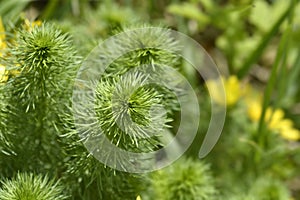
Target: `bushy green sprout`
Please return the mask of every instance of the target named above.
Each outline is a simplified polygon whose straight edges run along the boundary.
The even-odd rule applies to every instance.
[[[82,112],[73,111],[79,115],[80,123],[73,121],[73,116],[66,117],[68,119],[69,132],[61,136],[67,145],[66,151],[69,156],[67,178],[73,179],[73,194],[88,199],[90,195],[94,198],[111,199],[135,199],[144,190],[146,182],[144,176],[125,173],[116,171],[97,161],[85,148],[82,143],[86,138],[93,137],[97,138],[98,134],[103,134],[116,146],[127,151],[139,153],[154,151],[161,147],[160,137],[164,134],[163,130],[169,127],[168,123],[171,118],[171,111],[178,107],[178,103],[173,91],[163,85],[172,81],[178,81],[173,79],[171,74],[162,66],[165,64],[170,67],[176,68],[178,59],[174,52],[178,51],[178,45],[171,38],[170,32],[162,29],[155,30],[154,27],[149,33],[149,26],[143,26],[139,28],[148,27],[148,29],[138,33],[141,30],[135,29],[136,33],[117,38],[109,45],[89,55],[88,60],[85,64],[90,67],[99,66],[104,68],[109,60],[113,61],[103,72],[97,81],[95,91],[95,95],[91,101],[92,112],[96,112],[96,120],[88,114],[91,108],[85,109],[81,109]],[[102,156],[110,155],[110,151],[103,151]],[[101,144],[98,139],[96,146],[101,150]],[[116,59],[110,59],[116,55],[122,55]],[[135,48],[135,51],[130,51],[129,48]],[[160,86],[157,80],[159,80],[163,83]],[[80,132],[81,128],[86,131]],[[88,135],[87,133],[96,134],[94,135]],[[84,106],[79,103],[79,107]],[[127,32],[132,29],[126,29]]]
[[[155,195],[155,199],[166,200],[171,200],[175,199],[180,200],[210,200],[215,198],[217,194],[217,191],[214,186],[214,180],[212,176],[208,165],[200,161],[190,159],[186,158],[182,158],[171,165],[154,173],[152,179],[153,190],[151,196]]]
[[[29,174],[25,173],[18,173],[15,178],[11,179],[12,180],[6,179],[1,182],[2,186],[0,189],[0,199],[3,200],[56,200],[60,200],[67,199],[67,196],[63,194],[64,188],[57,182],[53,179],[50,179],[46,176]]]
[[[96,94],[96,105],[95,109],[98,116],[99,123],[102,131],[115,145],[124,149],[137,152],[154,150],[158,148],[159,142],[157,137],[162,134],[164,128],[166,128],[168,120],[165,115],[164,108],[161,107],[162,95],[152,88],[150,84],[146,84],[147,76],[136,72],[134,73],[129,73],[121,77],[117,77],[110,81],[101,81],[98,86]]]
[[[16,34],[15,42],[9,46],[9,65],[6,67],[17,71],[16,76],[10,78],[8,82],[3,86],[3,100],[7,105],[3,114],[5,115],[5,130],[4,137],[6,142],[3,146],[0,156],[1,173],[11,176],[15,170],[33,170],[38,172],[47,171],[52,167],[55,169],[50,173],[56,173],[58,166],[62,164],[62,152],[58,140],[58,131],[64,131],[60,129],[61,120],[59,116],[66,112],[66,108],[70,101],[72,89],[72,81],[75,75],[77,63],[76,52],[68,35],[61,32],[58,27],[48,23],[45,23],[40,26],[35,26],[29,29],[24,28],[19,30]]]
[[[22,103],[26,108],[26,113],[30,110],[38,110],[38,106],[44,107],[44,105],[40,105],[42,102],[49,106],[48,102],[54,104],[58,105],[62,102],[55,102],[57,95],[61,95],[68,91],[65,90],[66,82],[70,82],[73,78],[72,76],[76,69],[75,66],[75,52],[70,37],[66,34],[62,33],[54,24],[44,23],[40,26],[34,26],[32,30],[21,29],[18,35],[16,45],[12,47],[12,52],[14,61],[13,65],[22,73],[14,80],[12,84],[14,88],[13,93],[16,98],[22,99]]]
[[[139,25],[124,27],[116,33],[116,37],[120,33],[122,33],[122,36],[118,37],[116,43],[115,47],[108,49],[113,51],[107,51],[105,56],[108,57],[113,54],[117,52],[125,52],[122,56],[117,59],[112,63],[109,66],[106,70],[106,76],[110,76],[121,75],[134,68],[138,68],[139,70],[145,65],[149,65],[153,67],[144,67],[147,71],[145,71],[153,77],[156,76],[162,76],[161,72],[163,71],[164,66],[168,66],[176,68],[178,66],[180,57],[179,58],[178,54],[181,48],[176,40],[172,37],[172,33],[170,30],[158,27],[155,27],[145,24]]]
[[[247,196],[249,199],[254,196],[257,197],[254,199],[261,200],[286,200],[290,199],[290,193],[288,189],[284,183],[278,180],[271,177],[265,176],[261,177],[257,180],[254,183],[250,189]]]
[[[69,185],[67,194],[72,194],[72,199],[76,200],[79,199],[103,199],[126,200],[132,200],[146,188],[147,180],[143,175],[139,175],[116,171],[104,165],[91,155],[81,143],[79,139],[76,131],[73,131],[72,136],[70,132],[65,141],[68,145],[65,150],[69,157],[69,158],[66,164],[67,169],[62,178],[62,183]]]
[[[160,145],[158,139],[163,133],[163,129],[167,127],[170,121],[172,112],[179,108],[179,104],[177,100],[176,94],[173,90],[177,89],[175,83],[170,84],[170,82],[178,82],[172,76],[173,71],[168,69],[168,67],[176,68],[178,60],[178,55],[179,47],[176,41],[172,37],[171,30],[144,25],[137,28],[128,28],[115,37],[109,38],[108,41],[92,52],[83,66],[93,67],[96,65],[102,70],[95,91],[95,101],[89,101],[94,104],[97,119],[88,120],[90,116],[80,117],[84,120],[74,126],[80,127],[84,127],[84,133],[89,132],[104,134],[118,147],[135,152],[147,152],[157,150]],[[78,112],[80,116],[84,115],[85,110],[81,109],[82,112]],[[167,85],[173,85],[171,90]],[[87,125],[91,120],[93,124]],[[118,55],[116,60],[114,55]],[[85,127],[90,127],[88,131]],[[89,135],[83,137],[90,137]]]
[[[180,107],[176,98],[175,92],[164,86],[176,80],[170,78],[171,72],[167,70],[166,66],[174,68],[178,65],[179,56],[177,54],[180,48],[177,42],[171,36],[171,32],[167,29],[150,27],[148,24],[136,27],[123,28],[120,36],[113,42],[114,46],[109,46],[102,56],[108,58],[115,53],[122,55],[111,63],[105,70],[105,72],[97,88],[97,94],[96,109],[100,126],[105,135],[113,141],[113,143],[119,147],[129,150],[142,152],[156,150],[158,145],[157,137],[152,137],[163,133],[162,128],[168,127],[167,123],[171,121],[172,113]],[[145,85],[142,83],[151,83]]]

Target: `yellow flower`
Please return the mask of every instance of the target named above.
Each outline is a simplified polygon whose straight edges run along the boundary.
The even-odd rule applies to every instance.
[[[0,83],[5,83],[8,79],[8,73],[3,65],[0,65]]]
[[[42,21],[38,20],[31,22],[27,19],[25,19],[24,23],[25,27],[24,28],[29,31],[33,30],[31,29],[34,28],[36,26],[41,26],[42,25]]]
[[[4,56],[3,55],[2,51],[7,47],[5,40],[6,36],[5,35],[5,30],[4,26],[2,22],[2,18],[0,16],[0,57]],[[6,82],[8,78],[8,74],[6,70],[5,66],[4,66],[0,64],[0,83]]]
[[[219,81],[220,80],[208,80],[206,83],[206,85],[208,89],[213,100],[217,103],[221,105],[224,105],[231,106],[237,103],[237,102],[241,96],[242,95],[241,88],[238,78],[235,76],[231,76],[227,79],[225,79],[222,77],[221,79],[224,86],[225,94],[225,100],[223,97],[223,93],[221,85]]]
[[[271,108],[267,108],[265,118],[266,121],[268,121],[268,125],[270,129],[278,129],[280,127],[280,123],[284,122],[283,121],[284,115],[284,111],[281,109],[276,109],[274,112]]]
[[[0,19],[0,40],[5,40],[5,31],[4,27],[1,16]]]
[[[142,200],[141,196],[139,194],[136,199],[137,200]]]
[[[247,111],[249,118],[253,121],[258,122],[260,118],[261,114],[261,104],[260,106],[259,102],[255,101],[251,101],[249,102],[248,103],[248,107]]]
[[[227,105],[233,105],[237,102],[241,95],[241,89],[239,81],[237,77],[235,76],[231,76],[225,81],[225,85],[226,99]]]
[[[2,18],[0,16],[0,57],[1,57],[3,56],[2,51],[3,50],[7,47],[5,40],[6,36],[5,35],[5,31],[4,26],[2,22]]]
[[[17,70],[10,70],[8,71],[5,66],[0,64],[0,83],[4,83],[8,81],[9,76],[15,76],[21,73]],[[0,18],[0,57],[1,57],[5,56],[2,51],[7,47],[6,40],[5,42],[6,37],[4,25],[3,25],[1,17]]]
[[[35,26],[41,26],[42,25],[42,21],[41,20],[37,20],[31,23],[33,24],[30,24],[34,27]]]
[[[291,140],[295,141],[300,139],[300,131],[294,128],[292,120],[284,118],[284,111],[281,109],[275,109],[275,110],[270,107],[266,110],[265,118],[264,120],[267,125],[269,130],[273,131],[280,134],[284,139]],[[248,110],[247,112],[250,119],[255,122],[258,122],[261,116],[262,108],[260,101],[256,100],[251,100],[253,101],[248,101]]]
[[[299,140],[300,138],[300,131],[296,129],[292,128],[286,128],[288,129],[284,129],[280,131],[280,135],[284,138],[288,140],[295,141]]]

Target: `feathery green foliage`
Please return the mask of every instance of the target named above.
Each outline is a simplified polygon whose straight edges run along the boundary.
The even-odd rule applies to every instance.
[[[56,183],[54,179],[50,179],[46,176],[37,175],[24,173],[18,173],[16,177],[10,180],[7,179],[2,181],[2,186],[0,189],[0,199],[3,200],[56,200],[58,199],[63,200],[68,198],[63,193],[64,188],[57,182]]]
[[[254,199],[263,200],[286,200],[290,198],[290,195],[288,190],[284,183],[271,177],[264,176],[259,178],[258,178],[251,187],[248,196],[250,197],[252,196],[257,198]]]
[[[13,54],[16,63],[13,63],[21,73],[16,79],[11,82],[15,90],[14,96],[25,99],[23,105],[26,106],[26,113],[31,109],[35,110],[38,103],[46,99],[47,98],[53,104],[58,96],[65,92],[63,90],[67,82],[74,78],[70,75],[75,72],[75,51],[72,46],[72,42],[67,34],[63,34],[58,28],[53,25],[46,23],[48,24],[42,24],[42,27],[36,26],[31,30],[21,30],[18,36],[15,48],[13,48],[11,53]],[[57,109],[55,106],[51,109]],[[56,103],[56,106],[61,104]]]
[[[167,200],[171,200],[175,199],[182,200],[210,200],[216,198],[217,191],[214,186],[214,182],[208,165],[202,162],[190,159],[185,158],[181,158],[170,166],[160,170],[156,172],[154,172],[152,180],[153,190],[156,199]]]
[[[117,51],[125,53],[117,59],[105,69],[105,73],[97,88],[97,100],[96,111],[98,114],[101,125],[106,135],[116,139],[114,143],[119,145],[120,141],[123,140],[120,145],[124,147],[124,145],[133,145],[139,148],[144,149],[152,150],[156,149],[157,140],[151,136],[162,134],[162,128],[167,127],[167,124],[170,120],[170,116],[165,116],[166,113],[170,114],[179,107],[174,91],[173,91],[163,85],[168,85],[169,81],[173,81],[166,66],[174,68],[178,65],[178,58],[177,54],[179,49],[177,42],[172,39],[170,30],[158,28],[152,28],[146,25],[136,27],[124,28],[117,36],[116,42],[116,47],[110,47]],[[138,146],[137,137],[142,137],[143,142],[149,140],[149,147]],[[130,135],[129,140],[125,139],[124,134],[118,134],[115,132],[123,132]],[[109,56],[109,50],[107,56]]]
[[[159,143],[157,136],[161,134],[166,126],[167,121],[166,117],[160,108],[160,105],[163,97],[149,85],[144,85],[146,81],[147,77],[138,73],[133,74],[127,74],[124,76],[112,81],[101,82],[98,86],[97,91],[96,113],[98,114],[100,126],[104,134],[113,141],[115,145],[128,150],[137,152],[146,151],[156,150]]]
[[[6,122],[5,121],[6,117],[4,113],[5,107],[6,107],[3,96],[4,95],[0,95],[0,120],[1,118],[0,123],[0,144],[3,144],[1,143],[5,142],[4,135],[5,131],[6,131],[5,129],[6,125],[5,127]],[[0,84],[0,94],[3,94],[3,86],[4,85]],[[1,153],[2,149],[0,145],[0,151]]]
[[[133,199],[142,191],[144,191],[148,180],[142,175],[138,175],[115,171],[115,170],[105,166],[90,154],[83,145],[76,131],[74,131],[72,136],[70,132],[67,138],[62,138],[66,144],[65,151],[68,156],[67,162],[65,164],[67,167],[67,171],[63,173],[62,183],[70,186],[67,188],[68,194],[71,194],[71,199],[100,199],[129,200]]]
[[[12,44],[10,49],[11,61],[8,68],[13,69],[18,71],[18,75],[10,79],[3,87],[3,100],[7,105],[3,113],[6,120],[4,126],[6,131],[4,137],[7,142],[4,142],[1,157],[1,168],[4,169],[1,173],[11,176],[15,170],[48,171],[51,167],[61,165],[62,155],[61,149],[58,142],[58,135],[60,120],[59,115],[65,112],[67,104],[69,104],[70,100],[72,81],[76,67],[76,56],[70,38],[53,25],[47,23],[28,29],[23,28],[17,33],[16,44]],[[50,174],[57,173],[53,170]],[[55,170],[59,170],[57,166]]]
[[[290,199],[290,194],[285,184],[281,181],[275,178],[269,177],[264,175],[262,176],[257,178],[257,179],[250,183],[248,191],[243,193],[242,191],[239,191],[239,193],[226,197],[226,199],[237,200],[286,200]]]
[[[170,32],[162,29],[149,29],[149,26],[141,26],[143,27],[127,30],[119,33],[124,35],[117,38],[114,42],[115,46],[104,47],[104,51],[95,54],[97,60],[99,55],[104,60],[99,60],[100,65],[115,54],[113,53],[125,52],[122,56],[112,62],[105,70],[99,80],[95,89],[95,94],[94,107],[96,115],[96,124],[77,124],[72,121],[72,116],[66,117],[69,131],[67,134],[62,135],[62,139],[66,145],[65,149],[70,158],[69,162],[67,163],[68,169],[65,180],[72,179],[74,183],[73,193],[75,197],[79,194],[78,190],[82,190],[83,198],[87,198],[91,196],[104,199],[134,199],[137,195],[143,191],[147,184],[145,177],[141,175],[129,174],[125,172],[117,172],[98,162],[83,146],[83,142],[90,137],[97,137],[94,135],[86,135],[82,138],[77,137],[81,127],[87,127],[94,134],[104,134],[116,146],[127,151],[136,152],[151,152],[159,149],[162,145],[160,138],[164,132],[164,129],[169,127],[170,117],[171,113],[178,107],[178,103],[172,90],[161,85],[154,80],[175,81],[166,77],[167,73],[161,73],[167,71],[162,64],[167,64],[172,67],[176,67],[177,61],[175,54],[178,48],[174,42],[170,38]],[[107,160],[111,157],[110,152],[106,152],[102,154],[107,156]],[[86,189],[94,185],[99,190]],[[87,114],[83,121],[89,122]],[[101,148],[100,141],[97,148]],[[143,30],[144,27],[149,31]]]

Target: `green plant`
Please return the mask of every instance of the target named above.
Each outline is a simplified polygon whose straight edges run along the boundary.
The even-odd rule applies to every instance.
[[[95,100],[91,99],[91,109],[95,109],[95,116],[91,116],[86,102],[81,99],[73,98],[73,112],[77,118],[74,122],[71,115],[66,117],[69,133],[62,135],[62,139],[66,145],[66,151],[74,164],[67,163],[68,167],[67,175],[75,181],[80,177],[84,183],[77,182],[78,186],[82,184],[86,186],[84,198],[91,196],[100,198],[129,199],[134,198],[143,191],[148,182],[143,175],[136,175],[123,172],[116,172],[106,166],[121,166],[126,171],[126,162],[134,165],[134,161],[127,160],[110,149],[105,149],[105,137],[117,147],[130,152],[141,153],[151,152],[160,149],[163,145],[161,139],[166,133],[165,129],[170,127],[170,118],[179,106],[173,91],[163,84],[172,79],[172,78],[165,79],[166,63],[174,68],[178,62],[173,53],[177,51],[177,45],[170,37],[170,31],[161,28],[155,29],[144,25],[138,28],[128,28],[119,32],[125,36],[115,39],[113,43],[118,45],[96,49],[87,59],[91,60],[98,59],[98,55],[102,55],[96,70],[103,72],[99,77],[95,89]],[[96,159],[90,156],[94,153],[103,157],[102,163],[97,163]],[[124,53],[105,66],[106,61],[120,52]],[[87,70],[96,66],[87,61],[82,64]],[[93,150],[90,154],[82,145],[91,144]],[[130,186],[125,184],[113,184],[121,179],[130,182]],[[87,188],[91,185],[97,185],[98,190]],[[111,189],[104,186],[111,183]],[[96,80],[80,80],[87,82]],[[164,80],[161,84],[156,80]],[[75,94],[80,94],[75,88]],[[78,191],[75,185],[74,192]],[[112,164],[107,164],[108,159]],[[75,109],[79,106],[79,111]],[[130,33],[130,37],[126,36]]]
[[[214,185],[213,178],[209,166],[203,162],[191,159],[185,158],[181,158],[172,165],[153,173],[152,182],[152,191],[153,195],[150,199],[154,196],[156,199],[167,200],[175,199],[182,200],[204,200],[213,199],[217,197],[217,191]]]
[[[63,200],[68,198],[63,193],[64,188],[57,182],[53,179],[50,179],[46,176],[23,173],[25,174],[19,173],[15,177],[10,180],[8,179],[1,181],[2,186],[0,189],[0,199],[3,200],[38,200],[36,199],[43,200],[55,200],[59,199]]]
[[[100,127],[105,135],[117,146],[124,149],[136,152],[138,151],[145,152],[153,150],[158,148],[159,143],[157,136],[161,134],[166,125],[167,119],[164,119],[163,112],[161,113],[156,112],[155,114],[151,113],[151,108],[154,112],[162,101],[162,95],[149,86],[141,86],[146,81],[147,77],[138,73],[133,74],[129,74],[119,78],[115,78],[111,81],[104,81],[99,83],[97,90],[97,100],[95,109],[98,116]]]
[[[43,172],[48,171],[51,167],[56,166],[56,170],[51,172],[52,175],[57,173],[63,157],[58,140],[58,132],[61,131],[60,127],[60,116],[64,111],[69,102],[71,91],[73,73],[76,71],[76,56],[70,38],[53,25],[47,23],[40,26],[35,26],[31,30],[21,29],[16,36],[15,44],[11,44],[10,55],[6,57],[7,63],[6,70],[15,70],[17,75],[11,78],[3,86],[2,95],[2,99],[6,106],[2,113],[3,117],[6,119],[3,125],[5,132],[2,133],[5,141],[2,145],[1,162],[2,175],[12,176],[16,170],[24,171],[31,170],[29,171]]]
[[[259,177],[254,183],[250,189],[249,194],[249,196],[254,196],[259,197],[256,199],[263,200],[273,200],[277,199],[280,200],[284,200],[289,199],[290,195],[289,192],[284,184],[280,181],[270,177]]]

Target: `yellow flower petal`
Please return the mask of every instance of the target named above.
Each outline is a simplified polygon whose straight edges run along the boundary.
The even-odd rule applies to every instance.
[[[284,117],[284,111],[281,109],[277,109],[273,112],[272,112],[271,108],[269,112],[267,109],[266,118],[265,117],[266,121],[267,122],[270,129],[277,129],[280,127],[280,123],[281,124]]]
[[[222,84],[221,84],[223,80],[219,80],[219,79],[217,80],[208,80],[206,83],[206,85],[209,91],[211,97],[213,101],[220,105],[226,105],[226,99],[222,97],[225,95],[223,90],[222,89]]]
[[[293,128],[293,121],[289,119],[283,119],[285,120],[281,120],[276,127],[278,130],[283,131],[288,130]]]
[[[262,111],[262,107],[259,101],[251,100],[253,101],[249,101],[247,107],[248,107],[247,110],[248,117],[253,121],[255,122],[259,121],[261,114]]]
[[[241,95],[241,90],[239,81],[237,77],[235,76],[230,76],[225,82],[226,99],[227,105],[232,106],[230,105],[234,105],[237,102]]]
[[[137,200],[142,200],[141,196],[139,194],[136,199]]]
[[[4,27],[1,16],[0,18],[0,41],[4,42],[5,38],[5,31]]]
[[[295,141],[300,139],[300,131],[294,128],[293,127],[293,121],[289,119],[285,119],[284,116],[284,111],[281,109],[274,109],[270,107],[268,107],[265,114],[265,118],[264,121],[268,127],[268,129],[281,135],[284,139],[291,140]],[[259,121],[261,117],[262,109],[261,98],[256,98],[254,97],[259,97],[251,87],[250,85],[249,95],[247,92],[244,99],[247,106],[247,112],[249,119],[255,122]]]
[[[31,26],[33,27],[36,26],[41,26],[42,25],[42,21],[41,20],[37,20],[37,21],[32,22]]]
[[[277,120],[282,120],[284,116],[284,111],[281,109],[276,109],[272,115],[272,120],[279,121]]]
[[[3,83],[7,81],[8,79],[8,77],[6,69],[3,65],[0,65],[0,83]]]
[[[213,100],[220,105],[224,105],[231,106],[237,103],[237,102],[241,96],[241,89],[239,81],[237,77],[235,76],[231,76],[227,79],[224,79],[222,76],[221,80],[222,82],[218,79],[219,80],[209,80],[205,83],[208,89]],[[224,91],[223,91],[221,83],[224,85],[225,95],[225,99],[223,98],[224,96]]]
[[[42,21],[38,20],[31,22],[27,19],[25,19],[24,24],[26,30],[31,31],[33,27],[34,28],[36,26],[41,26],[42,25]]]
[[[300,139],[300,131],[296,129],[292,129],[294,128],[290,129],[287,129],[280,132],[280,135],[285,139],[293,141],[296,141]]]
[[[5,36],[6,38],[4,26],[2,22],[2,18],[0,16],[0,57],[4,56],[3,55],[3,53],[1,51],[7,47],[7,45],[5,41]]]

